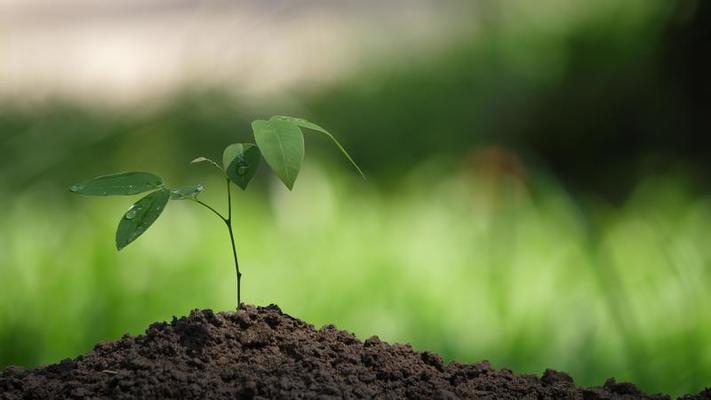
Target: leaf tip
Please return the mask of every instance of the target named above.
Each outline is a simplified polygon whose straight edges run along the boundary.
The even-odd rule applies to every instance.
[[[119,232],[117,229],[115,241],[115,246],[118,252],[124,249],[129,243],[128,243],[123,240],[122,239],[119,234]]]

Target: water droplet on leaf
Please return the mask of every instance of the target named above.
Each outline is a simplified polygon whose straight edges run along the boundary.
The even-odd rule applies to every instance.
[[[247,173],[249,164],[245,161],[243,160],[239,160],[237,165],[237,169],[236,171],[238,175],[244,175]]]
[[[141,210],[141,206],[138,206],[134,205],[126,212],[125,217],[126,219],[130,220],[134,219],[137,215],[137,213]]]

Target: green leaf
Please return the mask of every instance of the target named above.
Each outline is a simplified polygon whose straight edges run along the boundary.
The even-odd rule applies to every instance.
[[[149,228],[161,214],[170,197],[170,191],[166,189],[161,189],[145,196],[131,206],[124,215],[119,223],[116,234],[116,246],[119,251],[135,240]]]
[[[266,162],[287,187],[291,190],[302,165],[305,151],[303,135],[299,127],[291,121],[274,119],[270,120],[255,120],[252,124],[255,140]]]
[[[159,176],[145,172],[127,172],[101,176],[73,185],[70,189],[71,192],[79,194],[96,196],[119,195],[133,195],[155,189],[161,187],[163,183]]]
[[[186,200],[195,199],[204,189],[203,185],[197,184],[198,185],[187,186],[170,189],[170,200]]]
[[[342,153],[350,162],[356,169],[363,179],[367,179],[364,173],[341,144],[337,140],[333,135],[320,126],[304,119],[286,116],[273,116],[270,120],[275,120],[288,121],[297,125],[301,127],[317,131],[324,134],[332,140]]]
[[[217,163],[211,159],[206,157],[201,156],[196,158],[191,161],[191,164],[195,164],[205,162],[207,162],[222,171],[224,171],[222,167]]]
[[[244,144],[243,143],[232,144],[226,147],[223,153],[223,165],[226,173],[230,180],[244,190],[257,171],[261,157],[259,149],[256,145],[249,143]]]

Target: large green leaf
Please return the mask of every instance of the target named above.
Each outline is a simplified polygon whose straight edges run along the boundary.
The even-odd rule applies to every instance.
[[[170,200],[188,200],[195,199],[204,189],[203,185],[197,184],[198,185],[187,186],[170,189]]]
[[[244,190],[257,171],[261,157],[259,149],[256,145],[249,143],[232,144],[226,147],[223,153],[223,166],[226,173],[230,180]]]
[[[287,121],[295,124],[301,127],[313,130],[321,133],[325,135],[332,140],[342,153],[350,162],[356,169],[363,179],[366,179],[365,175],[358,165],[356,163],[345,149],[338,141],[333,135],[320,126],[305,119],[286,116],[275,116],[270,119],[275,120]]]
[[[131,206],[124,215],[119,223],[116,234],[116,246],[119,251],[135,240],[149,228],[161,214],[170,197],[170,191],[166,189],[161,189],[145,196]]]
[[[100,196],[115,195],[132,195],[144,192],[158,188],[163,184],[162,180],[159,176],[145,172],[127,172],[101,176],[73,185],[70,189],[70,191],[78,194]]]
[[[303,135],[299,127],[292,122],[278,119],[273,119],[269,120],[256,120],[252,124],[255,140],[266,162],[287,187],[291,190],[302,165],[304,157],[304,142]]]

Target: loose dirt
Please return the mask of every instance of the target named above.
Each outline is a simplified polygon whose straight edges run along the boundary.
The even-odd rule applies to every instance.
[[[584,388],[576,387],[571,377],[562,372],[546,370],[541,377],[516,374],[507,369],[496,369],[486,362],[476,364],[444,363],[439,355],[429,352],[416,352],[408,345],[385,343],[374,336],[362,342],[353,335],[329,325],[319,329],[283,313],[276,305],[265,307],[246,306],[235,312],[216,314],[209,310],[192,312],[188,317],[176,318],[170,323],[154,323],[141,335],[134,337],[127,335],[114,342],[98,344],[89,354],[37,369],[8,368],[0,373],[0,399],[46,399],[61,398],[84,399],[104,398],[131,399],[199,398],[204,399],[475,399],[630,399],[669,399],[664,395],[644,395],[632,384],[608,380],[602,387]],[[683,397],[684,400],[711,399],[711,388],[701,393]]]

